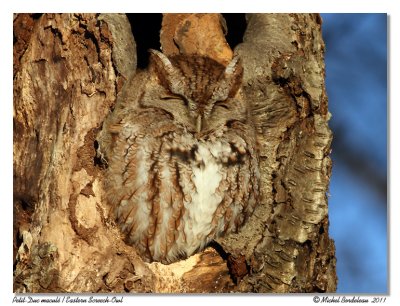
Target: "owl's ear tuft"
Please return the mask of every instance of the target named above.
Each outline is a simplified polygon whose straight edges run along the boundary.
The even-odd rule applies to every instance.
[[[174,93],[179,93],[179,85],[181,85],[183,77],[179,69],[173,66],[170,60],[166,55],[159,51],[153,49],[149,49],[150,55],[150,64],[153,69],[155,69],[156,74],[158,77],[162,85],[170,90]]]
[[[164,70],[164,72],[171,73],[173,73],[174,69],[174,68],[171,62],[166,55],[165,55],[161,52],[153,49],[149,49],[151,63],[155,65],[156,67]]]
[[[242,62],[238,55],[236,55],[232,60],[226,67],[224,74],[227,82],[230,86],[229,85],[230,90],[227,97],[231,97],[235,96],[242,83],[243,75],[243,69]]]
[[[238,91],[242,83],[243,73],[243,69],[240,58],[236,55],[232,60],[226,67],[219,81],[219,83],[214,91],[214,99],[218,101],[226,100],[226,99],[234,97]]]
[[[229,63],[226,67],[224,72],[226,76],[232,75],[239,74],[243,72],[243,69],[241,64],[241,60],[239,56],[237,54]]]

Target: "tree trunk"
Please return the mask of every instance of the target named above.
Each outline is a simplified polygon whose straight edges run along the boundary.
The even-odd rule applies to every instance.
[[[96,157],[95,139],[107,114],[112,110],[124,82],[136,73],[136,48],[128,20],[124,14],[17,14],[14,19],[14,292],[23,292],[331,292],[336,290],[335,252],[334,245],[328,234],[327,193],[331,171],[330,148],[332,136],[327,123],[329,116],[324,81],[324,45],[321,34],[321,18],[316,14],[248,14],[247,27],[243,41],[234,51],[242,58],[244,69],[243,91],[253,110],[260,148],[260,167],[262,174],[262,200],[251,217],[239,232],[220,239],[217,244],[183,261],[168,265],[143,262],[132,247],[124,243],[113,221],[104,197],[102,164]],[[164,54],[199,52],[226,64],[233,54],[224,37],[224,19],[218,14],[164,14],[160,39]]]

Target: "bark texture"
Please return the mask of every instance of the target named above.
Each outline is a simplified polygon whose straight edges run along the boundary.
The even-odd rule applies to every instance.
[[[331,167],[329,155],[332,136],[328,124],[329,116],[324,81],[324,45],[321,34],[321,18],[313,14],[248,14],[244,41],[234,51],[241,56],[245,71],[243,88],[247,99],[252,106],[260,144],[262,179],[262,201],[249,221],[241,231],[219,240],[217,245],[187,259],[170,265],[144,263],[132,248],[122,241],[105,202],[102,181],[102,164],[96,159],[94,139],[106,115],[110,112],[124,83],[136,70],[136,49],[128,20],[124,14],[18,14],[14,20],[14,281],[14,292],[332,292],[336,290],[335,251],[333,241],[329,238],[327,196]],[[160,40],[165,54],[194,53],[206,54],[222,63],[227,63],[233,54],[224,38],[226,27],[220,14],[164,14]]]
[[[331,169],[331,161],[329,157],[332,135],[328,125],[329,115],[324,80],[324,44],[322,38],[320,16],[312,14],[253,14],[247,16],[247,28],[243,43],[235,50],[243,58],[245,70],[245,80],[244,89],[247,99],[253,106],[261,150],[261,163],[263,200],[246,228],[237,235],[233,235],[220,243],[227,252],[245,257],[249,273],[239,285],[240,291],[263,292],[332,292],[336,290],[335,250],[334,245],[328,234],[328,216],[327,195]]]

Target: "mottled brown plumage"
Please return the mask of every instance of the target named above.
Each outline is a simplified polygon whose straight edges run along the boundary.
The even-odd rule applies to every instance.
[[[140,73],[128,82],[120,96],[115,109],[106,120],[98,138],[99,152],[108,163],[105,187],[107,199],[113,210],[116,220],[128,243],[134,245],[145,260],[169,263],[185,258],[202,249],[212,240],[228,232],[236,231],[251,214],[258,200],[259,184],[258,158],[254,131],[247,104],[242,97],[240,91],[243,70],[237,57],[226,67],[209,58],[195,55],[189,56],[179,55],[169,58],[157,51],[152,51],[150,69]]]

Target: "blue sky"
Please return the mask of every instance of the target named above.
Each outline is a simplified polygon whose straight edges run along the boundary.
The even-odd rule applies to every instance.
[[[387,196],[386,192],[387,176],[387,34],[387,14],[322,14],[323,22],[323,34],[326,45],[326,83],[329,101],[329,108],[332,115],[330,126],[334,134],[334,140],[332,148],[333,170],[330,187],[329,209],[330,219],[330,235],[335,240],[337,253],[338,293],[386,293],[388,289],[387,275]]]

